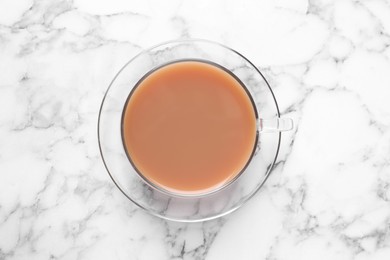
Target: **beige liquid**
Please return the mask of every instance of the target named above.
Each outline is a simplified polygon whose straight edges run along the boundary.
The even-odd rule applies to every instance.
[[[130,160],[141,176],[154,185],[175,193],[190,194],[207,192],[222,186],[236,177],[246,166],[254,150],[257,135],[255,110],[250,98],[239,81],[228,72],[221,68],[206,62],[189,60],[168,64],[150,73],[140,81],[130,96],[123,113],[122,132],[124,145]]]

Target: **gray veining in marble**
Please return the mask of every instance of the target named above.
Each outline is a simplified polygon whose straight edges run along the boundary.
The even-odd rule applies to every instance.
[[[386,0],[355,1],[349,0],[202,1],[80,0],[0,0],[0,259],[248,259],[289,260],[298,259],[385,260],[390,258],[390,3]],[[274,90],[283,115],[293,118],[297,124],[295,131],[284,134],[279,162],[264,188],[244,207],[226,218],[198,224],[182,224],[164,221],[148,215],[129,202],[112,184],[99,157],[96,133],[98,109],[105,90],[112,78],[128,59],[143,49],[164,41],[183,37],[206,38],[231,46],[250,58],[264,73]]]

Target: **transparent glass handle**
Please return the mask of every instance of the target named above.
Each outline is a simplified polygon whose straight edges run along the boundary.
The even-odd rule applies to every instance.
[[[265,119],[261,119],[261,117],[258,121],[259,125],[259,131],[262,132],[277,132],[288,131],[293,129],[293,120],[290,118],[281,118]]]

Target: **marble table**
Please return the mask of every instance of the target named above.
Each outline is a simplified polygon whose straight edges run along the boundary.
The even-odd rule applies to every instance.
[[[101,0],[0,0],[0,259],[188,259],[303,260],[307,259],[376,260],[390,260],[390,2],[386,0],[356,1],[308,0],[213,1]],[[263,189],[242,208],[227,217],[203,223],[187,224],[165,221],[149,215],[128,201],[114,186],[104,168],[99,154],[96,131],[98,109],[105,90],[113,77],[126,61],[145,48],[167,40],[187,37],[202,38],[221,42],[238,50],[251,59],[266,76],[275,92],[282,114],[295,119],[296,129],[283,135],[281,150],[277,165]]]

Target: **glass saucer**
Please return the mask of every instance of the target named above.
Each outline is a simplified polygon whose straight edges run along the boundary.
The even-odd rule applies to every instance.
[[[100,151],[104,164],[111,178],[120,191],[131,201],[138,206],[151,214],[164,219],[183,222],[196,222],[214,219],[230,213],[239,208],[259,190],[267,179],[277,158],[281,137],[280,132],[264,132],[259,133],[256,151],[244,172],[233,182],[224,188],[208,194],[199,196],[181,196],[173,194],[168,194],[148,184],[137,172],[129,161],[123,146],[121,131],[121,124],[122,114],[128,95],[142,77],[150,71],[165,64],[180,60],[205,60],[219,65],[229,70],[243,82],[253,99],[260,118],[276,118],[280,117],[278,106],[273,93],[267,81],[258,69],[245,57],[236,51],[221,44],[205,40],[193,39],[165,42],[140,53],[129,61],[116,75],[106,91],[100,107],[98,122],[98,139]]]

